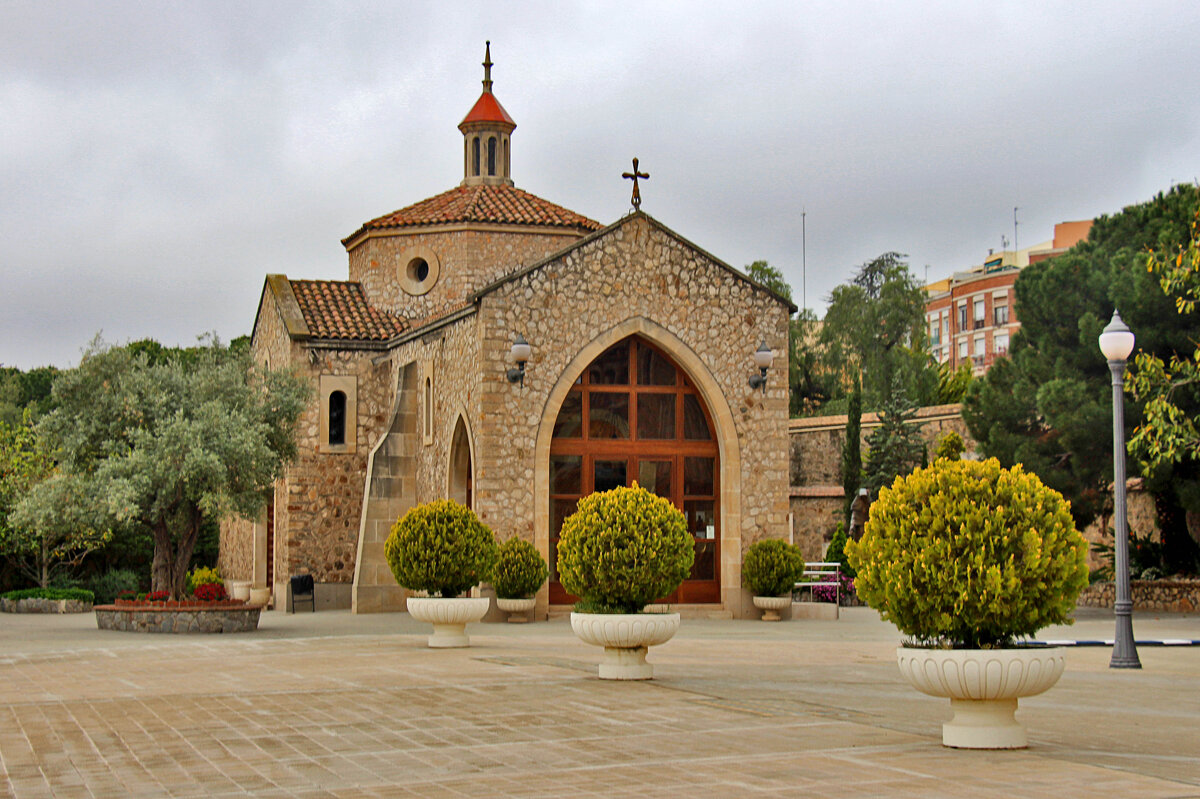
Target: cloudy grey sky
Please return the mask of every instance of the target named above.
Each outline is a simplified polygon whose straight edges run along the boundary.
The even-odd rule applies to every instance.
[[[974,264],[1012,232],[1016,205],[1021,246],[1051,238],[1053,223],[1109,213],[1200,175],[1200,8],[1194,2],[982,3],[635,2],[456,3],[322,2],[0,2],[0,364],[72,366],[94,333],[116,343],[149,336],[168,344],[190,344],[206,330],[227,339],[249,332],[265,273],[282,272],[294,278],[346,278],[346,254],[338,241],[367,220],[448,189],[462,179],[460,121],[479,94],[484,39],[491,39],[496,95],[519,125],[512,141],[516,185],[607,224],[629,210],[629,183],[619,178],[635,155],[652,177],[643,189],[643,210],[735,267],[763,258],[784,271],[800,300],[821,311],[825,297],[860,264],[889,249],[907,253],[917,277],[935,279]],[[807,212],[806,258],[801,241],[801,213]]]

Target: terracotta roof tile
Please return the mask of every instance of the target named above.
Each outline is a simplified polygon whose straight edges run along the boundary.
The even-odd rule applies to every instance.
[[[400,334],[407,328],[402,319],[369,304],[359,283],[345,281],[289,280],[312,338],[371,341],[386,341]]]
[[[357,232],[342,242],[348,242],[361,231],[413,226],[461,223],[485,223],[573,228],[582,231],[595,231],[602,226],[597,222],[517,188],[503,185],[494,186],[477,185],[458,187],[368,222]]]
[[[459,126],[474,122],[499,122],[516,127],[515,123],[492,93],[485,91],[480,97],[462,121]]]

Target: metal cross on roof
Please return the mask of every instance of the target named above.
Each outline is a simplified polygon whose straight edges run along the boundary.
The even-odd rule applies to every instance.
[[[622,178],[633,180],[633,187],[631,201],[636,211],[639,209],[641,200],[638,179],[649,179],[649,174],[638,170],[639,159],[634,157],[632,161],[633,165],[633,171],[623,173]]]

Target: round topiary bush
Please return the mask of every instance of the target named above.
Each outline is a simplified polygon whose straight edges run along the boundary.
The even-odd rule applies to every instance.
[[[1068,501],[1019,466],[1003,469],[995,458],[983,462],[942,459],[897,480],[873,503],[862,540],[845,546],[849,561],[857,570],[856,588],[860,597],[919,645],[949,648],[1000,648],[1051,624],[1068,622],[1078,594],[1087,584],[1086,543],[1073,524]]]
[[[491,530],[481,522],[472,510],[452,500],[438,500],[412,508],[394,524],[385,543],[385,557],[398,584],[407,589],[426,592],[431,596],[456,597],[479,583],[490,579],[498,554],[498,546]]]
[[[578,510],[564,521],[558,544],[558,571],[564,589],[581,598],[576,609],[582,612],[603,613],[637,613],[646,605],[673,592],[690,573],[695,556],[693,538],[687,533],[685,517],[669,500],[653,494],[635,484],[631,487],[619,487],[610,491],[592,494],[578,501]]]
[[[497,596],[504,599],[519,599],[533,596],[545,581],[548,575],[548,566],[533,544],[513,535],[499,546],[499,554],[492,580]]]
[[[742,576],[744,584],[755,596],[774,597],[792,594],[795,583],[802,578],[805,567],[805,561],[799,548],[779,539],[759,540],[749,547],[744,558],[742,568]]]

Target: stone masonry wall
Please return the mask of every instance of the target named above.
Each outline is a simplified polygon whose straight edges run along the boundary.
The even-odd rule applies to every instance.
[[[625,224],[538,269],[510,281],[483,300],[480,312],[484,372],[477,438],[489,444],[477,454],[477,510],[502,533],[532,537],[536,514],[547,512],[534,504],[535,446],[543,413],[554,415],[558,408],[547,408],[548,395],[575,356],[590,343],[627,320],[642,318],[685,342],[717,384],[733,417],[735,443],[741,458],[740,515],[721,536],[738,536],[743,548],[761,537],[787,538],[787,390],[778,365],[770,377],[765,396],[747,386],[748,377],[755,372],[751,355],[763,338],[778,352],[786,352],[788,310],[777,301],[641,216],[630,217]],[[533,348],[524,386],[507,382],[504,372],[513,335],[522,332]],[[739,562],[721,564],[725,579],[736,585]]]
[[[437,232],[410,232],[399,235],[372,236],[349,252],[349,280],[360,282],[370,303],[411,320],[429,319],[465,304],[471,294],[504,275],[570,245],[581,235],[572,231],[530,233],[528,228],[491,231],[461,230]],[[434,252],[440,264],[440,276],[428,293],[417,296],[408,295],[401,287],[399,272],[406,267],[412,250],[418,247],[428,248]]]

